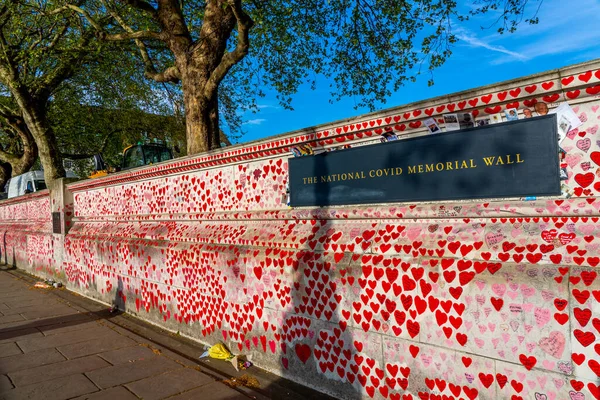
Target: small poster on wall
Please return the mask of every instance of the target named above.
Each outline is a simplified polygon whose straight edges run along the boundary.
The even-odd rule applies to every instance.
[[[424,121],[424,123],[425,125],[429,131],[429,133],[437,133],[441,132],[436,120],[433,118],[429,118]]]
[[[443,117],[446,130],[447,131],[452,131],[459,130],[460,126],[458,122],[458,118],[457,114],[444,114]]]
[[[446,131],[453,131],[463,129],[471,128],[475,126],[474,122],[474,118],[472,117],[471,113],[457,113],[453,114],[445,114],[443,115]]]
[[[458,113],[458,120],[460,128],[460,129],[464,129],[471,128],[475,126],[474,121],[474,119],[471,113]]]
[[[392,131],[387,131],[381,134],[381,138],[380,140],[382,143],[387,142],[398,140],[397,134],[396,136]]]
[[[509,109],[505,110],[505,113],[507,121],[511,121],[518,120],[518,114],[516,109]]]
[[[501,113],[498,113],[490,115],[490,120],[492,124],[495,124],[503,122],[502,114]]]
[[[559,138],[559,144],[566,136],[566,135],[570,130],[575,129],[582,125],[582,122],[567,102],[563,102],[556,108],[548,113],[557,115],[558,132]]]

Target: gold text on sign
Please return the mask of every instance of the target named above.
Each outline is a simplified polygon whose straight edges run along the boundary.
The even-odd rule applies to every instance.
[[[478,166],[475,159],[458,160],[410,165],[405,168],[399,166],[379,169],[373,169],[366,171],[355,171],[325,175],[306,177],[303,178],[303,184],[319,184],[354,180],[384,178],[403,175],[406,171],[407,175],[414,174],[433,173],[438,172],[477,168]],[[499,155],[494,156],[482,157],[483,166],[487,167],[500,166],[514,164],[520,164],[525,162],[520,153],[515,154]]]

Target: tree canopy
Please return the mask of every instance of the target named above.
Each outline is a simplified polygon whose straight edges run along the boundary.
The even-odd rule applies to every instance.
[[[178,119],[173,111],[173,103],[179,101],[181,96],[176,90],[166,90],[163,85],[145,79],[136,65],[131,47],[135,48],[133,42],[109,43],[96,40],[96,28],[86,25],[86,20],[80,15],[61,8],[67,2],[41,2],[30,0],[9,0],[0,5],[0,96],[0,158],[4,172],[12,169],[13,176],[25,172],[33,165],[38,154],[48,182],[64,175],[62,156],[81,157],[103,149],[110,159],[114,159],[126,145],[134,143],[145,136],[171,139],[181,146],[184,140],[182,134],[183,114]],[[93,8],[101,3],[89,1],[86,6]],[[108,24],[106,17],[100,24]]]
[[[331,93],[334,100],[351,95],[359,99],[358,105],[372,108],[421,72],[421,68],[432,70],[442,65],[451,54],[452,45],[458,40],[452,30],[456,24],[478,15],[493,12],[498,17],[498,32],[513,31],[520,22],[536,23],[536,11],[542,0],[482,0],[461,4],[453,0],[358,0],[354,1],[338,0],[120,0],[100,0],[93,9],[68,4],[64,6],[83,16],[97,30],[97,36],[106,41],[134,41],[140,53],[147,77],[160,82],[181,82],[186,113],[188,152],[193,153],[218,147],[214,138],[219,126],[219,103],[225,98],[231,104],[247,109],[254,107],[256,98],[264,95],[264,87],[277,90],[282,105],[289,106],[292,96],[303,83],[315,85],[317,76],[325,76],[333,82]],[[530,18],[525,18],[530,4],[534,2]],[[113,18],[102,27],[99,21]]]
[[[106,101],[94,91],[94,82],[111,82],[116,93],[123,92],[119,76],[145,77],[159,84],[178,84],[172,92],[180,99],[185,116],[187,152],[192,154],[220,147],[220,126],[224,120],[235,130],[241,126],[238,110],[252,109],[268,87],[275,89],[283,106],[289,107],[292,97],[303,84],[315,85],[319,75],[330,80],[332,99],[352,96],[358,99],[357,105],[373,108],[423,71],[436,69],[447,60],[457,39],[452,30],[457,24],[480,15],[494,13],[500,33],[514,31],[520,22],[537,23],[536,13],[543,0],[476,0],[460,4],[453,0],[184,0],[58,0],[51,2],[32,0],[7,0],[0,8],[0,89],[11,95],[13,116],[20,117],[35,140],[48,180],[63,175],[54,125],[49,121],[48,103],[53,96],[59,99],[61,88],[67,87],[80,104],[96,105],[93,100]],[[96,74],[87,74],[89,68],[101,65]],[[133,56],[138,59],[138,68],[132,66]]]

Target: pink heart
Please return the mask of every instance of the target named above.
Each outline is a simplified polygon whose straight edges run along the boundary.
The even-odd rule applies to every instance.
[[[506,285],[502,284],[493,284],[492,287],[493,292],[497,295],[501,297],[503,296],[506,291]]]
[[[571,400],[585,400],[585,396],[584,394],[580,392],[570,391],[569,394]]]
[[[591,145],[591,141],[590,138],[584,138],[586,139],[581,139],[576,142],[576,146],[581,150],[585,152],[586,152],[590,149]]]
[[[579,163],[582,158],[582,155],[580,154],[568,154],[565,158],[565,162],[572,168]]]
[[[578,132],[578,129],[574,129],[572,130],[571,130],[567,133],[566,137],[572,140],[574,139]]]

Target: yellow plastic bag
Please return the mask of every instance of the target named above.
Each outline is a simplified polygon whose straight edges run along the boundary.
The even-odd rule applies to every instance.
[[[218,343],[214,345],[208,350],[208,352],[210,357],[212,358],[224,360],[229,360],[233,358],[234,356],[225,346],[223,343]]]

